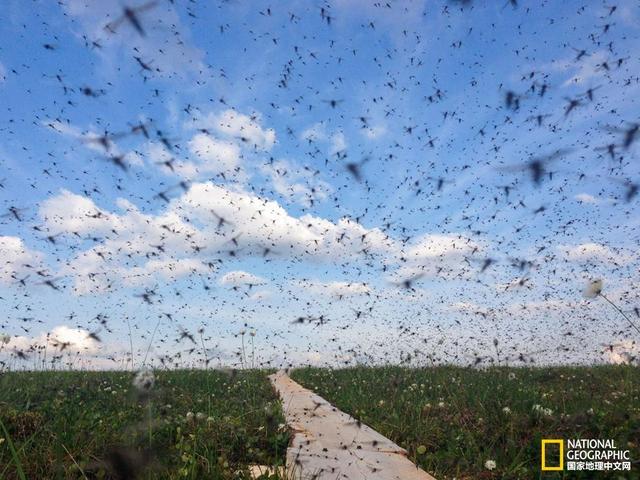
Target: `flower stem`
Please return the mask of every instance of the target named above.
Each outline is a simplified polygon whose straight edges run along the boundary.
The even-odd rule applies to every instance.
[[[640,328],[634,324],[630,318],[616,305],[608,298],[607,298],[604,294],[600,293],[598,294],[605,300],[624,317],[633,328],[639,333],[640,333]]]

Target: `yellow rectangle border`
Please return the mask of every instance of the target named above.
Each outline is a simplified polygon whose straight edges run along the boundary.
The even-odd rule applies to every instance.
[[[541,439],[541,471],[562,471],[564,468],[564,439]],[[559,466],[546,466],[546,454],[545,449],[547,444],[558,444],[560,451],[560,462]]]

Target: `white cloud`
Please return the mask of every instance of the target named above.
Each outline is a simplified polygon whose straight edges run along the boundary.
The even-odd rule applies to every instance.
[[[201,261],[191,258],[184,258],[182,259],[172,259],[152,260],[146,263],[146,267],[147,271],[151,272],[160,273],[165,279],[174,279],[178,277],[184,276],[197,271],[207,271],[207,269]]]
[[[121,149],[113,137],[109,137],[105,142],[105,131],[99,132],[93,125],[84,131],[69,122],[64,122],[57,120],[48,119],[42,121],[41,124],[46,127],[65,137],[70,137],[81,142],[85,148],[97,153],[106,160],[108,157],[121,156],[126,166],[144,166],[144,157],[137,150],[125,150]]]
[[[574,196],[574,198],[578,201],[582,203],[593,204],[599,204],[600,200],[587,193],[580,193]]]
[[[271,128],[267,129],[262,128],[260,124],[260,116],[257,114],[250,116],[229,109],[217,114],[211,113],[205,116],[198,118],[194,123],[196,127],[210,130],[214,130],[218,133],[235,139],[251,147],[259,150],[268,151],[272,148],[275,143],[276,139],[275,131]]]
[[[346,138],[342,132],[339,132],[332,135],[329,150],[329,154],[333,155],[339,152],[346,150],[347,146]]]
[[[198,115],[186,124],[186,128],[194,128],[198,130],[191,138],[188,143],[189,158],[180,158],[156,142],[147,142],[146,152],[150,161],[162,166],[166,174],[175,174],[186,179],[193,180],[201,176],[215,174],[223,174],[227,180],[232,178],[239,182],[246,180],[246,176],[241,167],[243,157],[242,146],[262,151],[268,151],[274,146],[276,138],[274,130],[262,128],[259,123],[260,118],[257,114],[250,117],[232,110],[226,110],[218,114],[212,113],[205,115]]]
[[[327,295],[341,298],[362,295],[366,295],[371,293],[371,288],[366,283],[360,282],[348,282],[340,281],[322,282],[316,281],[302,280],[297,282],[297,284],[311,292],[323,295]]]
[[[573,246],[562,245],[558,247],[569,261],[582,262],[602,262],[615,264],[622,263],[628,263],[638,257],[631,252],[624,249],[617,249],[596,243],[586,243]]]
[[[328,143],[328,155],[334,155],[339,152],[346,150],[348,146],[346,138],[343,132],[339,131],[332,134],[329,134],[324,124],[320,122],[318,122],[307,128],[300,134],[300,138],[309,142],[318,142],[320,141]]]
[[[448,309],[459,312],[468,313],[473,313],[481,311],[483,312],[487,309],[485,307],[481,307],[475,303],[464,301],[459,302],[455,302],[449,305]]]
[[[378,125],[376,126],[367,127],[362,130],[365,136],[369,139],[374,140],[379,138],[385,135],[387,131],[386,127],[382,125]]]
[[[260,277],[244,271],[231,271],[222,276],[219,281],[220,285],[240,286],[251,285],[261,285],[265,283],[264,279]]]
[[[116,201],[121,213],[102,210],[89,198],[64,190],[58,195],[41,203],[40,215],[48,230],[57,233],[78,233],[68,237],[68,241],[87,242],[80,238],[95,237],[91,247],[78,253],[59,273],[76,277],[76,293],[108,290],[114,282],[126,279],[125,284],[143,284],[158,275],[170,279],[205,270],[204,266],[212,256],[234,250],[235,257],[274,255],[290,258],[326,260],[346,255],[354,256],[379,254],[386,256],[397,250],[397,242],[389,238],[380,229],[369,229],[345,217],[334,223],[311,215],[293,217],[275,201],[267,200],[237,188],[231,189],[205,182],[193,184],[189,190],[171,201],[164,210],[154,215],[140,212],[135,205],[121,199]],[[220,229],[219,218],[224,218],[227,224]]]
[[[236,226],[236,234],[241,234],[239,251],[248,254],[264,254],[267,248],[273,253],[284,254],[291,257],[298,256],[335,258],[348,252],[355,253],[359,252],[376,253],[387,251],[392,243],[380,229],[368,229],[350,219],[343,218],[335,223],[310,215],[304,215],[298,218],[290,216],[277,202],[265,199],[237,189],[232,190],[206,182],[196,184],[173,205],[173,209],[183,212],[190,218],[204,222],[212,222],[212,211]],[[230,241],[228,236],[216,245],[221,246]]]
[[[60,194],[50,198],[41,203],[40,210],[40,215],[47,225],[52,233],[65,232],[83,235],[90,233],[94,235],[102,235],[120,226],[118,219],[112,215],[98,208],[90,198],[71,193],[67,190],[62,190]]]
[[[573,75],[564,82],[563,86],[576,85],[583,85],[588,81],[607,73],[600,65],[601,65],[608,60],[606,52],[597,51],[586,57],[585,57],[578,63],[574,62],[568,63],[567,66],[571,68],[576,69]]]
[[[27,274],[30,270],[26,265],[36,266],[42,261],[42,254],[28,249],[20,238],[11,236],[0,236],[0,257],[1,261],[0,270],[0,283],[8,283],[15,282],[17,277]]]
[[[259,291],[255,291],[252,295],[250,295],[249,299],[253,301],[257,301],[257,302],[270,299],[273,295],[273,292],[269,290],[257,290]]]
[[[192,184],[188,191],[170,201],[163,210],[155,214],[145,214],[129,202],[121,199],[116,202],[121,212],[111,212],[98,208],[91,199],[64,190],[41,204],[40,214],[46,227],[53,232],[75,232],[82,237],[95,237],[91,247],[81,251],[62,268],[60,274],[75,277],[76,294],[104,291],[120,286],[148,285],[157,279],[172,280],[213,270],[210,258],[232,252],[235,258],[272,256],[294,260],[321,261],[348,257],[354,260],[376,257],[388,265],[403,265],[395,274],[400,279],[420,273],[443,277],[463,274],[470,270],[463,257],[484,251],[478,243],[463,235],[449,234],[424,234],[406,247],[377,228],[368,228],[348,218],[342,218],[334,222],[308,214],[298,217],[292,216],[276,202],[262,198],[239,188],[224,187],[205,182]],[[367,294],[369,286],[361,283],[334,282],[320,287],[332,295]],[[231,272],[221,280],[224,284],[263,283],[262,278],[238,277],[241,273]],[[74,235],[67,238],[82,245],[87,242]],[[219,218],[224,218],[225,224],[220,227]]]
[[[42,121],[41,124],[52,129],[58,133],[67,136],[77,139],[98,137],[92,133],[88,133],[83,132],[80,128],[68,122],[63,122],[59,120],[48,119]],[[95,148],[97,151],[99,148],[97,144],[96,143]]]
[[[31,350],[41,347],[46,347],[50,349],[68,353],[93,354],[99,350],[99,343],[94,339],[89,336],[89,331],[82,329],[69,327],[65,325],[54,327],[49,333],[44,332],[35,337],[17,336],[13,336],[6,347],[9,350],[20,350],[26,353]]]
[[[452,234],[424,234],[396,253],[395,262],[402,265],[388,277],[389,282],[396,283],[419,276],[435,277],[447,279],[468,277],[475,266],[469,259],[481,254],[485,251],[485,247],[479,243],[464,235],[450,233]],[[478,261],[478,268],[482,262]]]
[[[316,141],[323,140],[327,137],[325,128],[322,123],[317,123],[309,127],[302,132],[300,136],[301,139],[309,141]]]
[[[332,190],[329,184],[321,180],[316,179],[316,173],[310,169],[301,168],[286,160],[279,160],[270,164],[261,165],[261,171],[270,178],[274,190],[288,200],[307,206],[312,205],[315,201],[324,201]]]
[[[177,165],[176,169],[185,171],[183,172],[192,174],[184,176],[191,178],[195,177],[197,173],[229,173],[239,166],[240,160],[240,148],[235,144],[230,142],[218,140],[202,133],[193,136],[188,145],[190,152],[201,161],[197,164],[192,164],[193,171],[189,172],[187,167],[188,163]]]
[[[464,255],[468,255],[481,251],[480,246],[475,242],[469,238],[462,235],[425,234],[414,241],[406,251],[406,256],[409,260],[420,261],[453,256],[460,257]]]

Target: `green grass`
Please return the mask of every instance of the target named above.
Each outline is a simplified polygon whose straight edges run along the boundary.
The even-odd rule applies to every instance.
[[[17,372],[0,374],[0,479],[38,479],[117,478],[113,464],[120,462],[144,478],[184,479],[207,478],[244,478],[236,471],[249,464],[282,465],[289,438],[279,404],[268,382],[265,371],[245,371],[232,374],[220,371],[156,371],[156,383],[149,398],[141,398],[132,386],[133,374],[121,372]]]
[[[407,449],[411,459],[439,479],[463,479],[610,478],[639,479],[640,473],[640,368],[620,366],[575,367],[535,369],[495,368],[482,370],[448,367],[425,369],[409,369],[397,367],[353,368],[332,371],[324,369],[299,369],[292,372],[292,378]],[[546,473],[542,475],[540,469],[540,442],[542,438],[591,438],[614,439],[619,446],[630,450],[633,463],[631,472],[604,474],[589,472]],[[534,404],[552,410],[550,415],[534,411]],[[484,467],[487,460],[494,460],[498,466],[491,471]]]
[[[496,368],[481,370],[447,367],[412,369],[396,367],[293,370],[293,378],[407,449],[411,459],[439,479],[475,479],[640,478],[640,368],[605,366],[585,368],[518,369]],[[220,371],[159,371],[150,398],[141,398],[132,386],[133,374],[121,372],[17,372],[0,374],[0,479],[33,479],[118,478],[112,465],[117,461],[135,470],[141,479],[247,478],[241,469],[249,464],[282,465],[289,438],[279,404],[266,378],[268,371],[225,372]],[[632,471],[620,476],[577,472],[540,474],[540,440],[544,438],[610,438],[631,451]],[[491,471],[485,468],[486,460],[494,460],[498,466]],[[534,404],[552,412],[535,412]]]

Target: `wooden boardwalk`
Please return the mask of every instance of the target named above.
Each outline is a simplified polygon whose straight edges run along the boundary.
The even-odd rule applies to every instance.
[[[281,398],[287,423],[294,433],[286,455],[288,478],[304,480],[436,480],[432,476],[420,469],[407,458],[405,450],[374,430],[334,407],[321,397],[293,381],[286,373],[281,371],[268,377]]]

